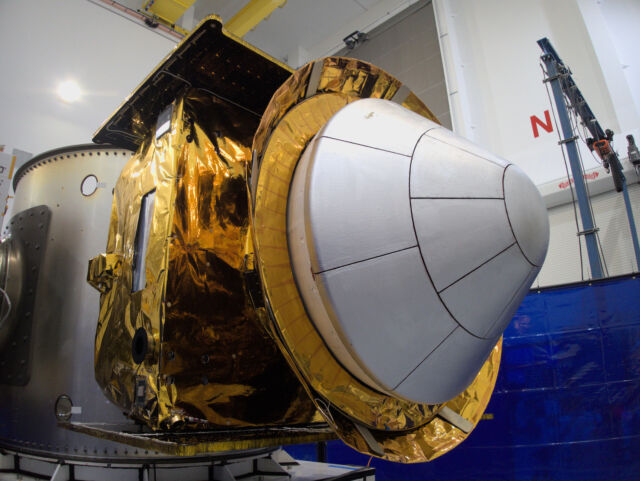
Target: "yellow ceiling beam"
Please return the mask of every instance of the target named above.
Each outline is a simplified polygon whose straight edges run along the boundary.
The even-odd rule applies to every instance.
[[[245,35],[257,25],[265,19],[277,8],[284,6],[287,0],[252,0],[244,7],[225,24],[225,29],[239,37],[243,37]]]
[[[168,24],[173,25],[184,13],[184,12],[194,4],[196,0],[147,0],[143,6],[144,11],[154,15]]]

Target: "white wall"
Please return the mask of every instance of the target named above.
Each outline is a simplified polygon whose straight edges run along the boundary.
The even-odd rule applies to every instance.
[[[556,130],[550,133],[541,130],[538,139],[533,136],[530,119],[531,114],[544,120],[544,111],[550,108],[539,64],[540,50],[535,41],[548,36],[561,57],[571,68],[577,83],[603,127],[612,129],[617,135],[619,149],[626,151],[624,134],[640,132],[640,109],[637,100],[640,95],[640,56],[636,53],[640,41],[640,2],[632,0],[485,0],[478,2],[464,0],[434,0],[449,94],[454,130],[519,165],[539,184],[564,176],[564,167]],[[585,168],[597,165],[587,149],[583,148]]]
[[[93,133],[173,47],[176,43],[86,0],[0,0],[0,35],[2,76],[0,92],[0,144],[6,143],[35,154],[66,145],[90,142]],[[86,90],[83,99],[79,103],[65,104],[54,94],[58,83],[70,78],[74,79]]]
[[[580,238],[582,250],[582,268],[580,254],[579,239],[576,233],[575,215],[572,204],[565,204],[549,209],[550,231],[550,241],[548,254],[542,269],[534,283],[534,288],[574,282],[590,278],[589,263],[584,238]],[[622,195],[612,190],[592,197],[592,204],[605,263],[608,271],[608,276],[615,276],[634,272],[638,272],[631,239]],[[640,221],[640,187],[636,175],[627,177],[632,183],[628,186],[635,219]]]
[[[633,106],[636,111],[640,111],[640,65],[638,49],[640,45],[640,2],[636,0],[599,0],[598,4],[600,12],[604,19],[604,25],[617,54],[614,58],[619,64],[630,87],[633,100]]]

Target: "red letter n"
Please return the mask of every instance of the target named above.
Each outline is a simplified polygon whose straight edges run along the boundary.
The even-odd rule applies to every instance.
[[[542,127],[546,132],[552,132],[553,128],[551,121],[550,114],[548,110],[544,110],[545,118],[545,124],[536,116],[532,115],[530,118],[534,136],[534,138],[540,137],[539,136],[538,126]]]

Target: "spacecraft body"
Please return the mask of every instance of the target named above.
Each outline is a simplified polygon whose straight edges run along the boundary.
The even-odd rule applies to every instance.
[[[186,439],[193,430],[226,431],[230,450],[296,441],[273,435],[274,429],[309,426],[323,419],[341,439],[358,450],[394,461],[414,462],[431,460],[458,445],[477,424],[492,394],[500,359],[501,335],[541,267],[549,238],[546,210],[534,185],[517,167],[442,128],[427,107],[393,76],[363,61],[334,57],[314,61],[295,72],[226,32],[217,17],[208,18],[168,56],[96,134],[94,140],[137,150],[124,168],[115,188],[106,252],[90,260],[88,281],[101,292],[95,356],[95,376],[106,395],[129,415],[155,430],[179,432]],[[316,432],[303,441],[322,438]]]
[[[116,186],[106,254],[92,260],[89,276],[92,284],[102,291],[101,314],[96,336],[96,379],[113,401],[129,410],[130,415],[149,423],[154,428],[176,428],[181,425],[231,427],[261,425],[311,423],[315,414],[315,408],[279,351],[259,323],[242,283],[252,257],[245,168],[251,157],[250,143],[258,121],[254,116],[232,104],[192,88],[170,105],[167,119],[133,157],[124,168]]]

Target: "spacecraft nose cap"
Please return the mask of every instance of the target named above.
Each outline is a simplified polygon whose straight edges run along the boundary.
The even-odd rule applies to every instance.
[[[527,260],[536,266],[541,267],[547,252],[549,236],[549,225],[547,211],[543,200],[538,190],[526,174],[516,165],[511,164],[506,168],[503,179],[504,196],[507,213],[514,237]]]
[[[309,317],[332,354],[354,377],[377,390],[404,399],[426,403],[446,402],[470,386],[536,277],[546,253],[549,231],[545,206],[534,184],[519,168],[437,124],[387,100],[367,99],[353,102],[336,113],[309,144],[296,168],[288,200],[287,233],[296,283]]]

